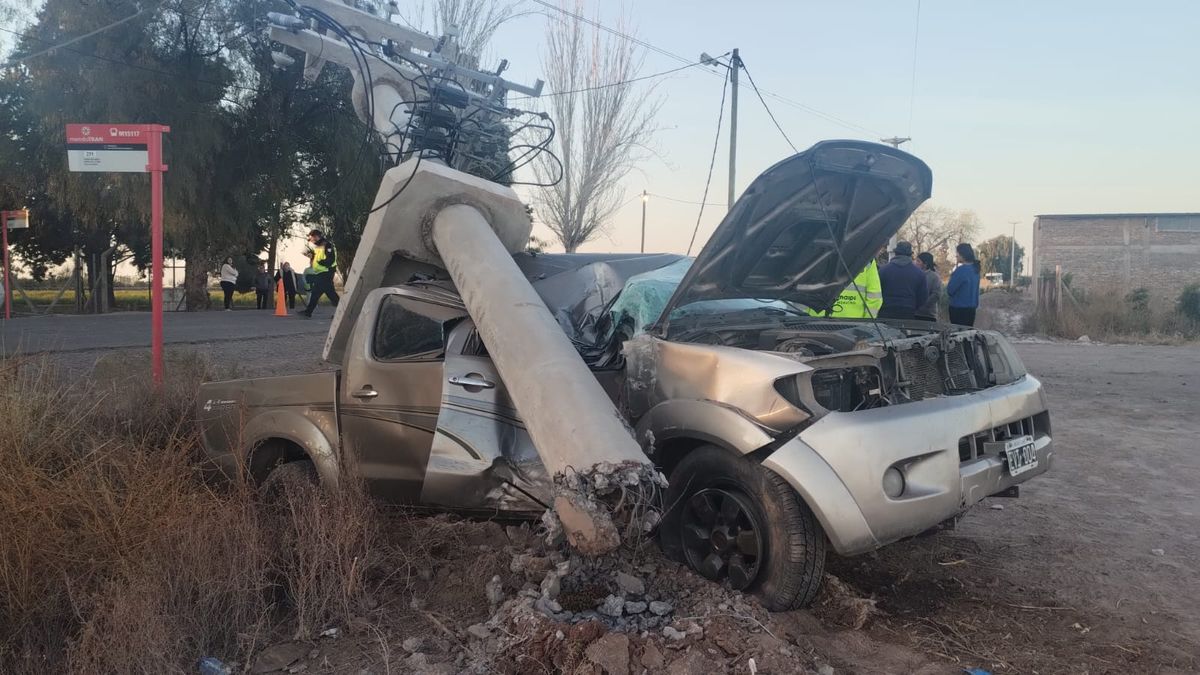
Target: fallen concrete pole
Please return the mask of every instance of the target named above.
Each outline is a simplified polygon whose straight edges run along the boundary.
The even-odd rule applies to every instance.
[[[433,220],[432,239],[470,314],[546,468],[555,481],[553,508],[571,545],[584,554],[599,554],[613,550],[620,544],[620,533],[602,498],[615,490],[634,490],[648,507],[658,474],[639,447],[615,407],[478,209],[465,203],[442,208]]]
[[[430,161],[411,160],[386,172],[376,202],[385,205],[369,217],[326,343],[325,359],[340,362],[366,296],[380,286],[402,283],[422,266],[447,269],[554,484],[553,510],[569,543],[582,554],[602,554],[619,546],[622,525],[638,532],[656,522],[655,495],[661,479],[632,436],[615,407],[511,256],[527,244],[531,225],[523,204],[511,189]],[[619,502],[620,514],[612,512]]]

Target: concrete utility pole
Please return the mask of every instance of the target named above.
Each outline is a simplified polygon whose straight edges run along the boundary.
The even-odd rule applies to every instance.
[[[727,211],[731,209],[736,197],[735,185],[736,177],[737,123],[738,103],[738,73],[742,64],[739,54],[739,49],[735,48],[731,51],[729,64],[722,62],[706,53],[701,53],[700,62],[705,65],[726,67],[729,71],[732,92],[731,103],[729,153],[728,187],[727,196]]]
[[[645,253],[645,238],[646,216],[646,211],[648,199],[648,193],[644,189],[641,197],[642,203],[641,235],[640,253]]]
[[[384,139],[397,141],[397,156],[409,158],[385,172],[347,278],[346,291],[336,311],[323,353],[326,360],[340,362],[368,293],[399,278],[416,263],[445,268],[479,333],[553,483],[553,509],[569,543],[585,556],[612,552],[620,543],[618,520],[633,516],[644,504],[623,495],[650,495],[664,483],[625,425],[623,418],[511,256],[526,247],[532,225],[522,202],[511,188],[447,166],[439,154],[412,145],[420,135],[397,133],[413,118],[444,118],[451,127],[468,117],[501,123],[513,114],[504,99],[509,91],[539,96],[543,82],[527,88],[458,64],[457,50],[450,35],[437,39],[383,20],[333,0],[307,0],[321,15],[299,9],[300,16],[271,14],[271,38],[306,52],[306,76],[316,77],[326,61],[348,67],[356,80],[352,97],[357,112]],[[351,32],[370,45],[383,44],[403,52],[403,61],[375,51],[353,51],[340,38],[311,30],[329,22],[331,16],[340,32]],[[388,63],[371,70],[366,83],[358,62],[368,57]],[[457,104],[440,108],[433,114],[427,105],[435,96]],[[428,77],[426,70],[444,75],[441,79]]]
[[[1012,225],[1012,234],[1010,252],[1010,275],[1009,280],[1011,288],[1016,288],[1015,263],[1015,251],[1016,245],[1015,236],[1016,226],[1019,221],[1010,221],[1010,225]]]

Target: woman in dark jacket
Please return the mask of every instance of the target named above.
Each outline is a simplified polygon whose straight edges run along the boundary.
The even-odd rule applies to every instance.
[[[958,265],[952,273],[946,287],[949,298],[949,317],[952,324],[967,326],[974,326],[977,308],[979,303],[980,265],[970,244],[962,243],[956,247]]]
[[[924,272],[926,283],[926,299],[922,306],[918,307],[915,313],[915,319],[933,322],[938,321],[938,307],[943,289],[943,283],[936,269],[936,265],[932,254],[926,251],[921,253],[914,259],[914,263]]]

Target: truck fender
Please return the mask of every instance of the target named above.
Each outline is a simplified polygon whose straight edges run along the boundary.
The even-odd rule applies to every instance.
[[[842,555],[854,555],[879,548],[880,544],[871,530],[857,502],[836,471],[811,447],[798,438],[793,438],[777,449],[764,460],[761,466],[778,474],[793,488],[818,519],[835,551]]]
[[[689,399],[671,399],[657,404],[641,417],[636,426],[637,440],[646,451],[674,438],[688,438],[703,441],[744,455],[772,443],[775,439],[761,426],[735,408],[713,401]]]
[[[246,458],[259,444],[272,439],[281,439],[289,441],[300,447],[308,456],[315,465],[321,484],[335,489],[338,483],[339,471],[336,449],[322,429],[309,418],[298,412],[283,410],[273,410],[253,417],[244,428],[243,436],[246,441],[245,448]]]

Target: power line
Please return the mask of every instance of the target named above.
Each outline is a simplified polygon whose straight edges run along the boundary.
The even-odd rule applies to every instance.
[[[712,206],[721,206],[725,204],[709,203],[691,200],[684,200],[656,193],[651,193],[647,192],[646,195],[652,197],[678,203],[691,205]],[[640,197],[642,195],[636,195]]]
[[[163,70],[82,51],[60,45],[51,49],[60,49],[86,57],[130,68],[160,75],[177,80],[182,75]],[[189,81],[216,86],[226,87],[258,93],[264,93],[260,89],[229,83],[225,83],[199,78],[190,78]],[[0,30],[22,38],[29,39],[44,43],[49,41],[47,40],[1,27]]]
[[[907,135],[911,137],[911,130],[914,112],[918,54],[919,34],[921,7],[921,0],[917,0],[915,21],[910,90],[910,99],[908,129]]]
[[[731,77],[731,75],[727,75],[723,86],[719,113],[713,147],[712,157],[711,157],[703,195],[701,201],[701,205],[687,251],[687,255],[690,255],[698,230],[700,224],[710,185],[718,147],[723,119],[726,94]],[[728,73],[733,73],[731,69]]]
[[[37,52],[14,59],[8,62],[4,67],[11,67],[23,63],[28,60],[55,50],[64,48],[117,26],[121,25],[138,17],[145,13],[147,9],[156,6],[160,2],[153,2],[150,6],[139,9],[133,14],[103,26],[97,29],[85,34],[51,46]]]
[[[683,63],[690,64],[692,60],[654,45],[636,37],[609,27],[603,24],[544,0],[531,0],[537,4],[583,22],[605,32],[629,41],[637,45],[659,54]],[[762,95],[772,98],[781,103],[803,111],[846,128],[875,137],[881,136],[879,132],[794,100],[788,98],[765,89],[761,89]],[[724,76],[712,71],[704,70],[706,72],[719,77]]]
[[[540,97],[526,96],[516,97],[510,100],[514,101],[531,99],[536,98],[545,98],[605,89],[669,75],[702,64],[699,62],[694,62],[679,67],[652,74],[580,89],[558,92],[553,92],[541,94]]]
[[[561,13],[618,37],[624,39],[649,50],[684,63],[691,64],[692,60],[658,47],[645,41],[607,26],[599,22],[587,18],[577,13],[568,10],[545,0],[531,0],[537,4]]]
[[[753,78],[745,64],[744,60],[741,60],[742,69],[746,73],[748,80],[767,113],[774,124],[794,152],[799,152],[779,123],[775,116],[767,104],[755,83]]]

